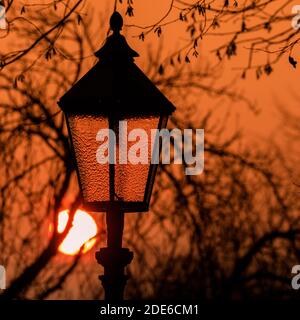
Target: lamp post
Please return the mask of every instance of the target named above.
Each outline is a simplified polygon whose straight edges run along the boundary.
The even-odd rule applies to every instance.
[[[129,143],[121,148],[119,140],[115,146],[111,143],[117,139],[111,134],[112,130],[118,137],[127,133],[127,129],[142,129],[146,131],[148,137],[151,137],[151,129],[165,129],[169,115],[176,109],[172,104],[156,87],[134,63],[134,58],[139,55],[129,47],[124,36],[120,34],[123,24],[123,20],[119,12],[114,12],[110,20],[110,26],[113,34],[108,37],[104,46],[94,54],[99,60],[95,66],[90,70],[71,88],[61,98],[58,103],[65,115],[69,134],[72,153],[75,163],[84,207],[88,210],[95,212],[106,212],[107,236],[107,248],[102,248],[96,255],[97,262],[104,267],[104,275],[100,276],[105,292],[105,299],[111,301],[123,300],[123,293],[128,277],[123,270],[132,261],[133,253],[126,248],[122,248],[122,241],[124,222],[124,212],[144,212],[148,211],[157,165],[151,162],[151,154],[148,153],[148,163],[129,163],[122,158],[122,154],[126,153],[130,147]],[[109,159],[116,159],[107,163],[98,163],[97,158],[97,151],[99,146],[98,135],[99,130],[109,130]],[[127,126],[126,130],[120,126],[120,121],[126,121]]]

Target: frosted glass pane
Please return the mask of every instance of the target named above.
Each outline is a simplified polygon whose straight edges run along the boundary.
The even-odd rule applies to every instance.
[[[96,159],[96,153],[100,143],[96,141],[96,136],[99,130],[108,128],[108,123],[107,118],[83,115],[73,115],[69,117],[69,124],[71,131],[74,149],[78,167],[84,200],[88,202],[105,201],[109,200],[109,164],[99,164]]]
[[[147,164],[131,164],[128,160],[128,164],[119,164],[118,160],[115,168],[115,188],[116,200],[129,202],[131,201],[138,202],[142,202],[144,199],[150,165],[151,153],[151,129],[158,129],[159,117],[148,117],[146,118],[131,118],[127,119],[127,129],[129,134],[131,130],[136,129],[143,129],[147,134],[148,139],[146,141],[147,145],[143,144],[144,147],[147,148]],[[132,146],[138,141],[128,142],[127,149],[127,153]],[[116,150],[117,158],[119,160],[119,145],[118,144]],[[136,153],[140,156],[140,151]]]

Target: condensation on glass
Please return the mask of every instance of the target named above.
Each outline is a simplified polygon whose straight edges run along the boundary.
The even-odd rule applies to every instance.
[[[88,202],[105,201],[109,201],[109,164],[99,164],[96,159],[96,154],[99,144],[96,140],[96,137],[99,130],[108,128],[108,121],[105,117],[86,115],[71,115],[69,118],[69,124],[71,131],[73,143],[80,179],[84,199]]]
[[[158,129],[159,117],[149,117],[145,118],[137,117],[126,119],[128,134],[135,129],[143,129],[146,135],[146,139],[141,140],[138,138],[134,141],[128,141],[127,148],[127,156],[131,149],[132,154],[136,152],[137,159],[141,157],[141,153],[147,150],[147,163],[132,164],[128,160],[128,164],[119,164],[118,159],[115,168],[115,186],[116,200],[119,200],[127,202],[140,202],[144,201],[145,189],[147,187],[148,175],[150,169],[151,159],[151,151],[152,147],[151,142],[151,129]],[[120,153],[118,144],[117,146],[117,157]],[[137,148],[133,148],[135,144]]]

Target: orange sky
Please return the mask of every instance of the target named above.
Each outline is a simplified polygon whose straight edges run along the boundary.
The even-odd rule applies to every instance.
[[[268,77],[266,76],[259,80],[255,79],[255,71],[244,80],[241,79],[237,85],[237,89],[244,92],[245,96],[257,102],[257,106],[261,109],[260,115],[255,115],[243,105],[237,103],[233,106],[240,117],[240,124],[246,131],[246,137],[251,140],[254,135],[265,138],[271,135],[278,126],[279,116],[276,110],[276,104],[280,103],[297,114],[300,114],[296,98],[292,95],[298,92],[298,83],[299,69],[293,69],[288,62],[287,55],[276,65],[275,72]],[[170,0],[144,0],[142,1],[134,0],[135,17],[131,18],[125,17],[125,23],[147,25],[157,21],[167,11]],[[128,41],[132,47],[140,53],[141,57],[136,59],[136,63],[142,67],[146,54],[148,44],[157,45],[158,41],[156,35],[148,36],[144,42],[132,37],[138,33],[134,28],[125,29]],[[163,37],[165,41],[164,54],[172,53],[174,49],[184,41],[185,35],[180,25],[174,25],[165,29]],[[222,76],[219,80],[220,85],[227,83],[231,79],[240,74],[235,68],[240,66],[249,51],[245,47],[238,50],[238,57],[232,59],[226,63],[226,67]],[[201,44],[200,53],[200,58],[204,61],[215,61],[215,56],[210,50],[213,44],[213,40],[208,40]],[[112,11],[113,0],[94,1],[87,0],[88,4],[95,5],[98,11],[95,15],[99,14],[108,10]],[[100,47],[104,39],[100,36],[104,33],[99,31],[99,39],[94,40]],[[201,108],[206,108],[205,101],[201,100]],[[192,60],[191,65],[195,66],[197,61]]]
[[[255,71],[247,75],[246,80],[240,80],[236,87],[237,91],[243,92],[247,98],[257,102],[257,106],[261,111],[260,115],[255,115],[242,104],[234,105],[233,108],[239,116],[240,125],[245,129],[249,138],[256,135],[266,138],[271,135],[278,126],[279,116],[275,105],[280,104],[299,115],[296,98],[299,69],[293,69],[289,63],[286,54],[276,66],[275,71],[269,77],[264,76],[258,81],[255,76]],[[170,0],[144,0],[142,1],[134,0],[134,17],[125,16],[124,11],[126,4],[119,8],[124,17],[125,24],[134,24],[143,26],[151,24],[158,21],[167,11],[170,4]],[[171,53],[185,42],[187,38],[184,27],[179,23],[166,27],[163,32],[164,48],[163,57]],[[124,28],[128,41],[132,47],[140,53],[140,58],[136,59],[136,63],[143,68],[143,60],[146,56],[147,48],[150,43],[152,47],[158,44],[157,36],[153,34],[146,37],[145,43],[133,36],[139,34],[140,30],[133,28]],[[230,61],[226,61],[226,67],[221,78],[219,80],[219,85],[223,85],[229,82],[231,79],[239,76],[241,71],[236,69],[244,65],[247,58],[248,48],[238,48],[238,57],[233,57]],[[206,38],[200,45],[200,54],[199,58],[204,62],[216,63],[216,59],[215,54],[210,51],[220,39],[213,38]],[[94,14],[96,19],[97,15],[107,17],[107,28],[109,16],[105,13],[112,13],[114,1],[110,0],[96,1],[86,0],[87,6],[95,7]],[[99,47],[103,44],[103,29],[99,34],[99,39],[95,39],[94,43]],[[288,7],[291,11],[292,6],[297,4],[297,0],[293,0]],[[206,108],[205,100],[201,100],[200,108]],[[191,59],[191,63],[192,67],[198,63],[195,59]],[[44,0],[37,0],[29,3],[40,3]],[[21,41],[17,42],[22,46]]]
[[[260,80],[256,80],[255,71],[248,75],[246,79],[238,82],[237,89],[245,93],[246,97],[257,102],[257,105],[261,112],[258,116],[254,114],[245,107],[234,106],[240,116],[240,123],[246,131],[249,138],[256,135],[265,138],[273,134],[279,123],[279,116],[275,106],[280,103],[285,107],[297,114],[300,114],[294,94],[298,92],[298,86],[299,68],[295,69],[288,63],[288,57],[286,54],[276,66],[273,73],[269,76],[263,76]],[[135,16],[133,18],[125,17],[125,23],[130,24],[147,25],[157,21],[161,18],[168,9],[171,0],[146,0],[142,1],[134,1]],[[241,71],[236,69],[244,65],[248,52],[248,48],[239,48],[237,58],[233,57],[231,60],[226,62],[226,68],[222,77],[219,81],[220,85],[226,83],[231,79],[239,75]],[[186,37],[184,33],[184,28],[177,24],[164,29],[165,54],[170,53],[179,45],[183,44]],[[131,36],[138,34],[138,30],[133,28],[125,29],[128,38],[128,42],[140,53],[141,57],[136,60],[137,64],[141,63],[142,57],[146,50],[147,44],[157,42],[156,36],[151,36],[142,42]],[[201,46],[202,59],[215,61],[215,54],[210,51],[211,47],[215,40],[206,38]],[[112,10],[112,1],[107,0],[105,5],[99,3],[99,10]],[[291,4],[287,7],[291,9],[293,5],[297,4],[297,1],[291,1]],[[191,61],[195,64],[197,62]]]

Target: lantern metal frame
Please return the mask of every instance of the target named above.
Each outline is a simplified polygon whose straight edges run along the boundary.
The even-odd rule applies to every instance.
[[[115,188],[112,184],[114,177],[114,164],[109,164],[109,200],[89,202],[84,197],[83,186],[76,156],[73,140],[72,131],[69,118],[72,115],[100,116],[106,118],[110,129],[113,122],[123,119],[129,119],[132,117],[159,117],[157,129],[165,128],[167,123],[168,117],[175,109],[173,105],[144,74],[134,63],[134,57],[140,56],[135,51],[130,48],[126,41],[125,37],[120,34],[120,27],[123,23],[121,20],[116,22],[111,22],[112,28],[114,32],[106,41],[105,45],[94,54],[99,60],[97,64],[91,69],[68,91],[61,98],[58,103],[63,112],[65,113],[73,160],[75,164],[84,207],[88,210],[96,212],[110,211],[116,209],[126,212],[144,212],[149,210],[149,205],[157,169],[157,164],[149,163],[148,175],[143,200],[134,202],[116,200],[112,195],[111,188]],[[116,13],[111,19],[119,19]],[[157,147],[160,153],[161,143]]]

